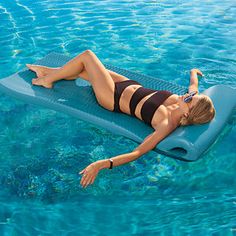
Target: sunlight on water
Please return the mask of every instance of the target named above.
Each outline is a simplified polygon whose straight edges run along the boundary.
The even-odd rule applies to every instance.
[[[1,93],[0,166],[1,199],[0,214],[0,235],[118,235],[122,234],[159,235],[236,235],[236,183],[235,179],[236,159],[236,142],[235,115],[228,123],[218,142],[197,162],[187,163],[172,159],[156,153],[150,152],[134,162],[109,170],[101,171],[94,184],[86,189],[81,188],[79,171],[92,162],[98,160],[129,152],[135,148],[138,144],[95,126],[62,114],[18,101]],[[206,76],[199,81],[200,91],[216,84],[223,84],[236,88],[236,62],[235,58],[236,44],[236,7],[234,1],[158,1],[93,1],[37,1],[16,0],[0,2],[0,60],[0,78],[5,77],[23,68],[26,63],[32,63],[52,51],[57,51],[73,57],[87,48],[93,50],[103,62],[170,81],[187,86],[189,81],[189,69],[200,68]]]

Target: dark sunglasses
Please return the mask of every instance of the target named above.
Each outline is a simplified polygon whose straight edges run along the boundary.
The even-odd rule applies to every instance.
[[[191,102],[192,101],[192,97],[198,93],[195,91],[190,93],[189,94],[185,99],[184,97],[184,102],[187,103]]]

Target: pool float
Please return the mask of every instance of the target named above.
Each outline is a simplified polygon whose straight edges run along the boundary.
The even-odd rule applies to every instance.
[[[25,68],[20,71],[8,77],[0,79],[0,91],[29,103],[35,104],[68,114],[90,123],[100,126],[116,134],[121,135],[138,143],[140,143],[155,129],[136,118],[123,113],[115,113],[105,109],[98,104],[91,86],[87,81],[80,79],[70,81],[62,80],[55,83],[53,89],[46,89],[42,87],[32,85],[31,80],[35,77],[35,73]],[[208,152],[210,147],[216,142],[218,137],[235,111],[236,103],[236,89],[223,85],[215,85],[200,93],[210,96],[213,102],[216,110],[216,116],[210,123],[199,125],[182,126],[178,128],[163,140],[157,144],[153,151],[175,158],[186,161],[195,161]],[[123,69],[112,65],[104,64],[106,68],[112,70],[129,78],[138,81],[144,86],[153,89],[162,90],[167,90],[180,95],[187,92],[188,88],[180,85]],[[53,67],[60,67],[72,58],[58,53],[52,52],[33,64],[35,64]]]

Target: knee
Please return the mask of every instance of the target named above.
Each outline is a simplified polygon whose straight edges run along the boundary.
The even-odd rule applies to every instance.
[[[83,57],[84,62],[90,61],[92,58],[93,60],[93,58],[95,55],[92,51],[88,49],[89,50],[86,50],[81,53]]]
[[[95,54],[91,51],[93,50],[88,49],[86,50],[82,53],[82,54],[87,57],[90,57]]]

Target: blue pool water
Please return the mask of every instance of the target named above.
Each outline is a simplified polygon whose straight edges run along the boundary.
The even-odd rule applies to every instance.
[[[120,136],[112,134],[103,129],[60,113],[18,101],[1,93],[0,100],[0,222],[0,235],[173,235],[236,235],[236,135],[235,116],[228,122],[219,140],[203,158],[193,163],[186,163],[152,152],[146,154],[135,162],[109,170],[104,170],[100,172],[94,184],[85,189],[81,188],[79,171],[92,162],[132,151],[137,144]],[[12,0],[0,2],[0,78],[5,77],[23,68],[25,63],[32,63],[52,51],[57,51],[74,56],[86,49],[92,49],[103,62],[157,77],[187,86],[189,81],[189,70],[196,67],[201,69],[206,76],[198,82],[200,91],[216,84],[223,84],[236,88],[236,6],[234,1],[192,1],[182,0],[152,1],[116,0],[94,1],[63,0],[43,1]]]

